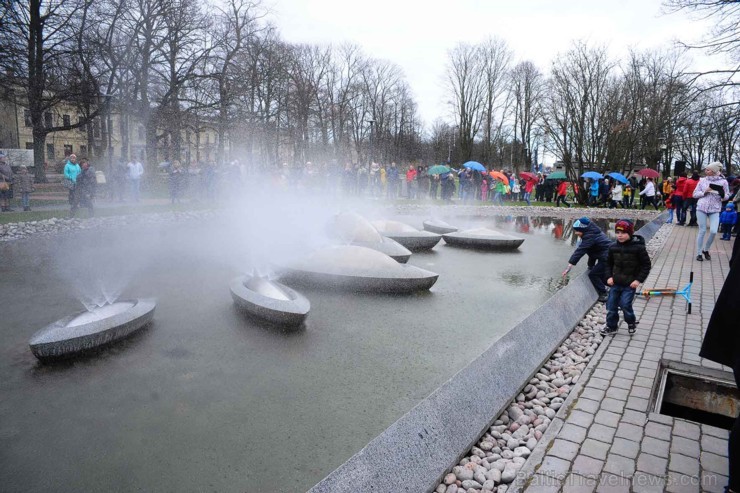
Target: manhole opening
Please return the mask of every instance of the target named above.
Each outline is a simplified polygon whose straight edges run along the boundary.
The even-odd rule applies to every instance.
[[[733,376],[729,373],[696,366],[670,362],[661,362],[661,376],[657,380],[658,387],[654,391],[655,412],[670,416],[730,430],[733,426],[740,409],[740,392],[735,385]]]

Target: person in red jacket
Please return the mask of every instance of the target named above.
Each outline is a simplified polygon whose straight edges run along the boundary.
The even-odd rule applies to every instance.
[[[562,180],[558,185],[557,190],[556,207],[558,207],[561,202],[569,208],[572,206],[566,201],[567,193],[567,189],[568,183],[566,180]]]
[[[698,226],[696,210],[697,200],[693,198],[693,192],[699,182],[700,178],[699,174],[697,172],[693,172],[691,178],[688,179],[684,187],[683,198],[684,196],[683,207],[684,221],[686,218],[686,211],[690,209],[691,217],[687,226]]]
[[[683,208],[684,200],[685,187],[687,180],[686,173],[684,172],[679,174],[675,184],[675,190],[672,197],[671,202],[675,209],[676,217],[676,225],[685,225],[685,212]]]
[[[407,195],[407,199],[416,198],[416,184],[417,172],[413,165],[409,165],[409,168],[406,173]]]

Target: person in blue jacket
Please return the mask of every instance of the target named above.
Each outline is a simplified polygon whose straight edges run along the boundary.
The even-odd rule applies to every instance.
[[[599,302],[606,302],[608,295],[606,284],[606,265],[609,249],[613,242],[606,236],[602,230],[587,217],[583,217],[574,221],[573,228],[574,232],[581,240],[579,245],[571,256],[567,268],[562,274],[564,278],[584,255],[588,255],[588,265],[589,271],[588,276],[597,292]]]
[[[724,210],[720,215],[719,221],[721,230],[723,234],[721,239],[727,241],[731,240],[731,234],[733,227],[737,222],[737,218],[738,214],[735,210],[735,206],[733,202],[728,202]]]

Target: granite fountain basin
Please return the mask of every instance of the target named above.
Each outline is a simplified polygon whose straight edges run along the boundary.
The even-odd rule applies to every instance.
[[[34,334],[29,341],[31,352],[42,361],[73,356],[106,346],[124,338],[143,328],[152,320],[156,306],[155,299],[135,299],[115,302],[92,310],[79,312],[61,319],[45,327]]]
[[[440,234],[419,230],[414,227],[398,221],[386,220],[378,220],[370,222],[378,231],[382,235],[395,241],[411,251],[420,251],[429,250],[439,243],[441,236]]]
[[[401,264],[381,252],[365,247],[348,245],[328,247],[318,250],[305,258],[281,267],[281,279],[286,281],[314,287],[328,287],[358,291],[405,293],[431,289],[439,275],[412,265]]]
[[[304,322],[310,310],[310,304],[309,300],[296,291],[278,282],[256,275],[247,275],[234,278],[230,284],[230,291],[235,304],[241,309],[254,316],[272,323],[288,326],[299,326]]]
[[[376,250],[388,256],[401,263],[406,263],[411,256],[412,252],[396,241],[380,234],[376,228],[365,218],[354,212],[345,212],[335,215],[328,227],[329,233],[346,244],[356,246],[364,247]]]
[[[513,250],[518,248],[524,241],[524,239],[486,228],[476,228],[442,235],[446,243],[453,246],[495,250]]]
[[[444,221],[437,219],[431,219],[423,222],[423,226],[424,230],[430,232],[440,234],[444,234],[457,232],[458,228]]]

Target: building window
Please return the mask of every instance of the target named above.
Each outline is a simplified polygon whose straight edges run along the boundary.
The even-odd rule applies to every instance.
[[[25,145],[27,150],[33,150],[34,148],[34,143],[32,142],[26,142]]]
[[[71,122],[70,115],[66,114],[64,114],[63,117],[63,126],[70,126],[71,124]]]
[[[31,114],[30,110],[24,110],[24,123],[25,127],[32,127],[32,121]]]
[[[86,133],[87,131],[87,125],[84,124],[79,127],[78,128],[80,132],[82,132]],[[84,117],[82,115],[78,115],[78,123],[80,123],[84,121]]]
[[[46,144],[47,154],[47,159],[50,160],[54,160],[55,158],[55,153],[54,144]]]
[[[44,119],[46,128],[51,128],[53,125],[53,117],[51,112],[48,112],[44,113]]]
[[[65,157],[70,155],[73,154],[73,146],[68,144],[66,145],[64,145],[64,153]]]
[[[81,145],[79,146],[80,150],[81,151],[79,151],[81,155],[85,156],[87,152],[87,146],[85,145]]]

